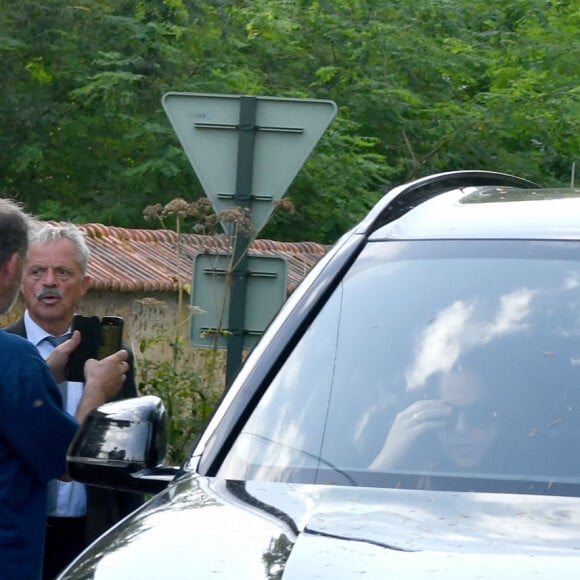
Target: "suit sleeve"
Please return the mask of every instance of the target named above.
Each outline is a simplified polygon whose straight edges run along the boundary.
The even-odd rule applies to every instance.
[[[34,346],[25,340],[14,337],[15,340],[3,341],[0,374],[0,431],[3,437],[42,482],[61,476],[66,470],[66,451],[78,427],[76,420],[62,410],[60,394],[48,367]]]

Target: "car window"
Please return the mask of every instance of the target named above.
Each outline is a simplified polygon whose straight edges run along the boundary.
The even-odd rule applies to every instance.
[[[225,478],[324,483],[454,488],[454,481],[478,478],[494,490],[503,488],[501,482],[533,482],[540,493],[549,493],[557,482],[575,483],[580,476],[580,461],[572,451],[580,442],[580,246],[575,242],[494,241],[441,241],[379,242],[369,243],[292,352],[248,420],[218,473]]]

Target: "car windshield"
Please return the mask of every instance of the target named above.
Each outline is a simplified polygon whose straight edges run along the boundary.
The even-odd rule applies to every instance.
[[[236,440],[217,475],[233,479],[425,488],[580,494],[580,459],[575,455],[580,443],[580,244],[574,242],[482,240],[474,241],[376,241],[368,244],[328,300],[276,375]]]

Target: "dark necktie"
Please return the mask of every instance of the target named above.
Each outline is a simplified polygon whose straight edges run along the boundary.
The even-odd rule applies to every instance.
[[[43,339],[47,341],[54,347],[55,347],[61,344],[65,341],[69,339],[72,335],[69,333],[59,336],[48,336]]]
[[[54,347],[55,347],[67,340],[72,336],[68,333],[63,335],[57,336],[46,336],[43,340],[48,342]],[[64,408],[66,408],[67,392],[67,382],[65,381],[58,384],[59,390],[61,394],[62,399]]]

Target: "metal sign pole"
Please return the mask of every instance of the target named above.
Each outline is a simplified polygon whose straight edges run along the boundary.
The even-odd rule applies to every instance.
[[[184,93],[170,92],[163,96],[162,103],[174,129],[216,213],[241,208],[247,210],[251,231],[222,222],[225,232],[234,236],[230,266],[226,268],[222,261],[219,268],[211,268],[215,275],[208,277],[202,268],[202,275],[192,278],[192,297],[199,295],[205,300],[191,303],[201,307],[206,312],[190,319],[190,343],[204,347],[215,348],[216,341],[206,335],[218,333],[217,348],[227,348],[226,388],[230,387],[242,364],[243,351],[264,329],[286,297],[285,279],[282,285],[283,293],[276,308],[264,296],[271,294],[272,288],[257,283],[262,267],[256,265],[256,259],[268,257],[247,256],[249,243],[265,225],[275,208],[275,202],[281,198],[335,115],[338,107],[331,101],[274,97]],[[217,294],[224,296],[217,288],[223,288],[223,293],[228,293],[228,332],[221,333],[224,313],[212,306]],[[273,276],[287,276],[287,268],[267,262],[274,267]],[[268,320],[256,315],[256,310],[271,312]],[[247,329],[248,320],[253,318],[252,327]],[[216,287],[216,278],[221,278]]]
[[[226,387],[229,388],[241,366],[243,353],[243,342],[245,327],[246,294],[247,278],[248,250],[250,242],[250,224],[244,224],[240,227],[236,224],[232,263],[228,329],[229,327],[226,376]],[[257,98],[243,95],[240,102],[240,111],[235,196],[236,206],[249,210],[251,202],[254,156]]]

